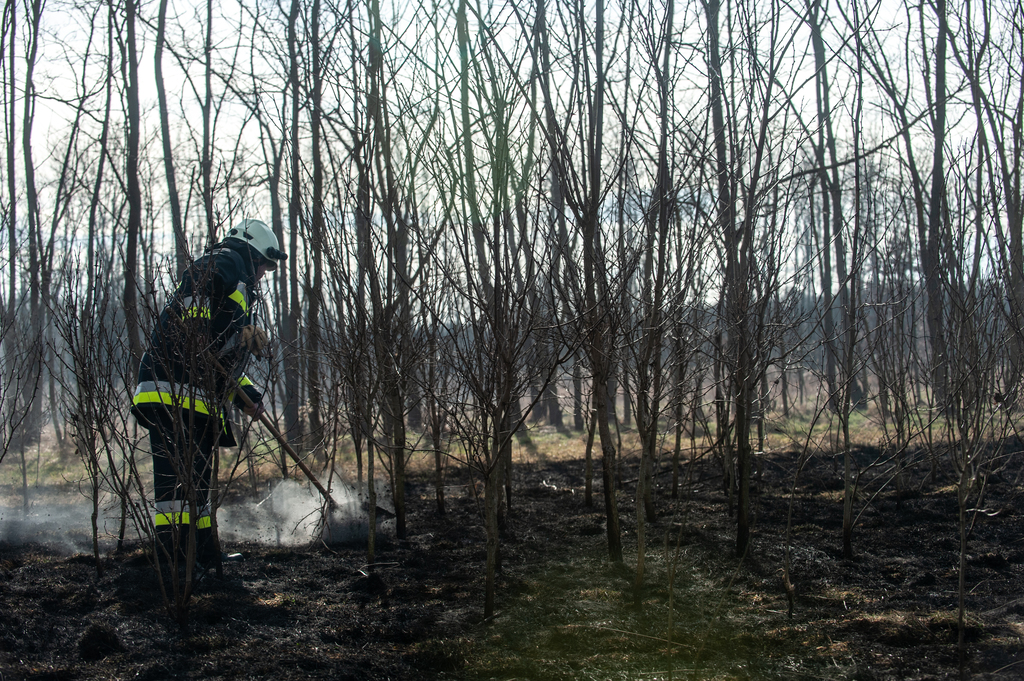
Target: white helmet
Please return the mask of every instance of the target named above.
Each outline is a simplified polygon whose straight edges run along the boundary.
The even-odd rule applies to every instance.
[[[280,250],[278,239],[271,229],[264,222],[253,219],[244,219],[227,233],[226,239],[234,239],[247,244],[264,260],[269,269],[276,269],[277,261],[287,260],[287,254]]]

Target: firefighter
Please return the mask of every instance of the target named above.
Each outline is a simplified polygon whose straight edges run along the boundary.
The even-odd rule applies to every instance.
[[[149,431],[154,473],[155,524],[158,558],[180,568],[190,549],[189,532],[194,539],[196,565],[207,568],[218,557],[212,540],[210,492],[214,447],[237,445],[223,409],[229,399],[253,418],[263,412],[262,394],[243,373],[250,356],[261,356],[267,343],[267,334],[253,323],[260,279],[287,257],[270,227],[258,220],[246,219],[230,230],[223,241],[211,247],[182,273],[179,284],[162,311],[140,365],[131,412]],[[254,406],[248,409],[233,390],[236,385],[246,392]]]

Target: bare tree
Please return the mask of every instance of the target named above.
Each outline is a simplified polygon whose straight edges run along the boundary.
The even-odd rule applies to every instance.
[[[43,281],[44,265],[42,220],[32,143],[37,99],[35,72],[42,35],[43,0],[34,0],[26,5],[26,37],[22,127],[22,148],[24,167],[28,247],[29,324],[26,338],[30,373],[23,387],[27,391],[24,397],[30,406],[21,443],[22,447],[34,441],[39,437],[42,424],[42,392],[40,388],[43,377],[44,365],[43,339],[44,319]],[[24,463],[24,449],[21,456]]]
[[[291,0],[287,18],[287,62],[289,110],[288,154],[289,162],[289,185],[287,206],[288,226],[288,252],[290,265],[288,269],[288,294],[287,303],[282,297],[281,341],[284,346],[285,400],[284,416],[286,432],[292,444],[301,443],[304,438],[304,425],[300,417],[301,395],[301,359],[300,326],[301,306],[299,294],[298,259],[302,208],[301,176],[300,106],[306,96],[302,90],[299,55],[300,46],[298,25],[302,4],[301,0]]]
[[[1022,200],[1021,183],[1024,172],[1021,150],[1024,141],[1018,133],[1020,113],[1024,108],[1024,93],[1000,85],[1004,82],[1021,82],[1022,73],[1018,47],[1003,42],[993,30],[993,22],[1000,22],[1019,29],[1022,22],[1020,8],[982,2],[976,4],[968,0],[962,7],[953,9],[958,31],[947,31],[950,49],[970,88],[970,102],[977,132],[978,158],[986,170],[982,182],[989,200],[1003,209],[991,214],[998,251],[995,258],[1009,296],[1006,312],[1012,333],[1022,327],[1021,318],[1024,313],[1024,204]],[[1024,339],[1015,337],[1012,343],[1011,361],[1014,368],[1006,399],[1016,399],[1023,369]],[[986,227],[982,221],[978,228]]]
[[[19,259],[17,220],[19,197],[17,189],[17,173],[15,152],[17,148],[17,98],[15,81],[18,3],[12,0],[5,3],[0,34],[0,59],[2,63],[5,87],[3,92],[4,106],[4,133],[6,144],[6,195],[1,205],[6,239],[7,298],[2,303],[3,314],[0,318],[0,340],[2,344],[0,383],[0,403],[3,428],[0,438],[0,464],[22,434],[21,426],[29,411],[24,398],[29,380],[28,369],[33,365],[22,353],[24,348],[19,332],[22,303],[20,299],[18,265]]]
[[[123,303],[127,318],[127,335],[133,363],[137,364],[142,355],[138,306],[138,246],[142,222],[142,196],[139,163],[141,132],[141,117],[139,95],[138,54],[136,31],[137,17],[137,4],[135,0],[126,0],[124,5],[125,17],[125,40],[120,44],[122,61],[121,71],[125,82],[125,97],[127,134],[126,163],[124,171],[128,204],[128,213],[124,259],[124,286]]]
[[[938,278],[941,268],[939,243],[941,220],[942,173],[944,148],[940,140],[945,139],[946,75],[946,49],[948,34],[944,3],[934,5],[939,30],[931,53],[924,25],[926,6],[920,5],[918,20],[921,36],[921,48],[926,55],[924,69],[935,68],[935,81],[927,70],[921,74],[913,73],[911,61],[903,62],[907,72],[899,75],[887,52],[889,48],[875,31],[865,31],[862,52],[866,71],[870,73],[873,82],[886,97],[892,108],[895,128],[904,146],[901,150],[909,176],[915,214],[916,241],[926,294],[925,307],[930,360],[929,379],[936,404],[941,404],[944,388],[945,326],[943,320],[942,286]],[[923,118],[930,121],[932,145],[931,183],[927,181],[915,142],[915,128]],[[912,50],[913,9],[905,4],[906,28],[903,49],[908,52]],[[923,76],[927,102],[920,106],[914,99],[921,89],[911,86]]]
[[[452,412],[449,421],[468,450],[470,466],[484,484],[484,515],[487,543],[485,617],[495,612],[496,577],[500,562],[500,503],[502,484],[507,484],[513,439],[539,401],[543,399],[561,361],[537,362],[532,349],[557,347],[557,339],[551,336],[552,306],[541,293],[552,251],[543,240],[544,230],[523,228],[522,221],[537,225],[540,212],[525,213],[516,196],[534,169],[532,148],[535,121],[528,103],[509,98],[533,71],[524,48],[500,50],[481,6],[462,1],[456,11],[460,65],[458,86],[460,106],[451,123],[459,141],[458,155],[450,154],[447,167],[437,167],[439,184],[450,188],[445,199],[458,220],[456,248],[450,255],[438,255],[434,266],[453,295],[446,307],[430,311],[442,332],[435,349],[457,381],[457,393],[446,395],[436,403]],[[482,148],[489,162],[478,162],[476,149]],[[470,27],[478,28],[475,40]]]
[[[154,75],[158,98],[165,171],[172,230],[175,237],[175,247],[177,270],[184,271],[187,243],[183,223],[175,169],[168,101],[163,72],[163,53],[166,40],[167,0],[160,0],[158,14],[156,40],[154,50]]]
[[[321,16],[321,0],[313,0],[310,12],[310,29],[312,84],[310,117],[312,166],[312,204],[310,208],[309,231],[309,242],[312,253],[312,276],[307,272],[306,290],[307,294],[307,321],[306,326],[307,342],[306,365],[309,400],[310,438],[309,449],[315,447],[323,437],[322,388],[320,364],[321,334],[321,292],[323,288],[323,253],[325,249],[324,166],[322,155],[323,82],[324,74],[330,63],[330,51],[322,49],[320,24]]]
[[[18,201],[16,163],[15,159],[17,122],[16,107],[17,102],[16,87],[16,53],[17,5],[16,0],[6,0],[0,27],[0,62],[3,68],[4,83],[10,87],[3,90],[4,112],[4,134],[6,145],[6,188],[7,194],[3,203],[3,219],[6,226],[7,246],[7,300],[3,301],[4,319],[3,328],[7,329],[14,317],[15,303],[18,289],[17,284],[17,207]]]
[[[544,138],[554,165],[560,195],[573,215],[580,240],[582,263],[578,269],[569,250],[560,252],[566,272],[575,271],[564,284],[568,309],[580,322],[581,346],[589,364],[596,423],[602,449],[602,475],[609,557],[614,562],[622,562],[622,547],[615,488],[614,467],[617,446],[611,429],[614,410],[608,390],[614,344],[615,327],[611,307],[617,296],[609,284],[599,226],[601,205],[608,188],[607,175],[615,176],[619,169],[607,167],[603,162],[608,65],[605,58],[605,6],[603,0],[598,0],[592,20],[579,9],[558,5],[558,10],[566,12],[565,21],[572,31],[568,65],[573,71],[573,88],[564,102],[558,101],[551,80],[551,32],[548,25],[546,0],[538,0],[535,20],[537,43],[534,56],[541,66],[540,87],[545,119]],[[563,115],[570,117],[565,123],[560,120]]]
[[[633,372],[625,371],[624,375],[633,374],[636,404],[636,421],[641,447],[636,493],[637,559],[635,589],[637,599],[644,579],[646,546],[646,522],[655,520],[652,490],[662,406],[666,398],[665,350],[663,346],[667,323],[674,315],[667,292],[675,286],[670,281],[671,251],[669,244],[670,229],[674,221],[676,207],[671,138],[671,100],[674,3],[669,0],[661,13],[650,6],[650,16],[663,15],[660,24],[652,24],[649,35],[640,35],[640,41],[649,46],[647,55],[655,80],[658,124],[656,143],[657,153],[653,186],[643,220],[642,258],[638,318],[632,334],[627,332],[627,346],[634,349]],[[620,256],[620,267],[629,261]]]
[[[1011,425],[1011,414],[1002,396],[1001,366],[1006,337],[1001,322],[1005,318],[996,311],[1004,306],[1008,294],[1003,281],[989,277],[983,270],[982,258],[984,230],[976,230],[976,220],[983,219],[986,201],[982,178],[984,165],[969,156],[950,168],[954,176],[948,182],[950,200],[947,262],[951,265],[942,272],[946,297],[950,304],[947,309],[950,333],[947,346],[955,360],[948,363],[948,408],[942,412],[957,493],[959,541],[958,642],[961,670],[966,663],[967,570],[968,544],[992,469],[1003,456]],[[1015,379],[1012,362],[1008,380]]]
[[[706,4],[710,105],[716,172],[715,216],[722,239],[722,263],[720,291],[721,330],[727,334],[726,343],[716,342],[716,352],[723,352],[722,365],[728,372],[726,386],[732,401],[737,503],[736,555],[745,556],[749,543],[752,524],[750,487],[754,451],[751,445],[751,423],[759,417],[757,405],[768,397],[758,395],[774,349],[778,346],[782,325],[773,322],[775,293],[783,284],[786,236],[778,226],[784,224],[793,199],[790,184],[780,187],[781,175],[806,137],[792,121],[789,93],[795,89],[796,74],[782,71],[794,48],[795,32],[784,33],[789,23],[783,3],[773,3],[764,11],[739,11],[739,44],[733,44],[728,70],[723,62],[719,37],[720,5],[713,0]],[[766,41],[754,41],[753,35],[770,35]],[[727,98],[724,89],[727,81],[733,95]],[[720,427],[720,437],[726,436],[725,428]],[[737,142],[749,139],[749,145]]]
[[[833,113],[829,62],[823,37],[823,27],[830,19],[819,1],[808,3],[807,23],[810,30],[815,60],[815,72],[818,134],[814,145],[818,176],[821,188],[822,228],[821,246],[823,307],[822,311],[826,368],[831,408],[838,416],[844,467],[843,550],[846,559],[852,559],[853,503],[856,490],[852,446],[850,438],[850,416],[853,405],[861,401],[857,381],[858,370],[855,353],[858,339],[858,307],[856,301],[859,294],[862,246],[860,223],[859,144],[861,105],[855,100],[853,122],[854,190],[853,221],[845,217],[836,132],[837,121]],[[840,322],[837,329],[833,310],[838,299]],[[833,269],[837,275],[838,294],[833,294]],[[858,78],[855,89],[858,98],[863,90],[862,81]],[[851,20],[854,35],[859,35],[861,27]],[[856,57],[861,57],[858,39]]]

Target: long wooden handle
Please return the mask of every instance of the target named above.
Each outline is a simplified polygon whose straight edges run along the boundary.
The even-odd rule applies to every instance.
[[[265,412],[260,412],[258,416],[259,421],[267,428],[304,474],[327,502],[331,510],[337,507],[336,503],[315,475],[302,460],[269,418]],[[222,372],[232,383],[234,389],[248,408],[255,412],[256,406],[234,376],[228,373],[214,356],[213,361],[218,370]]]
[[[336,507],[336,503],[322,484],[315,475],[302,460],[269,418],[265,412],[260,412],[258,417],[261,423],[267,428],[304,474],[328,503],[332,510]],[[242,390],[243,399],[251,409],[255,406],[246,394]]]

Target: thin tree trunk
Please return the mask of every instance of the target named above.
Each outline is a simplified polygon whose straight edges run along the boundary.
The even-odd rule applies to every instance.
[[[727,260],[735,257],[735,218],[727,146],[723,96],[722,69],[719,42],[719,22],[720,0],[709,0],[705,5],[708,27],[708,64],[710,76],[710,99],[713,129],[718,193],[717,218],[719,232],[726,237],[725,247]],[[731,504],[735,481],[733,475],[729,406],[724,388],[727,350],[723,345],[723,333],[720,329],[716,334],[716,356],[714,366],[715,397],[718,440],[722,452],[724,479]],[[719,318],[724,319],[729,314],[727,292],[723,291],[719,303]],[[725,280],[728,287],[734,275],[728,263],[725,269]],[[739,438],[740,415],[737,407],[737,442]],[[730,329],[729,345],[735,343]]]
[[[499,530],[498,519],[500,500],[500,453],[498,449],[500,445],[499,436],[493,438],[489,455],[492,464],[484,473],[484,494],[486,546],[485,595],[484,615],[485,619],[493,616],[495,611],[496,587],[496,577],[499,561]],[[495,431],[501,430],[495,423]]]
[[[309,449],[316,447],[324,437],[322,413],[320,346],[321,328],[321,299],[323,284],[323,252],[326,246],[323,187],[324,183],[324,174],[321,145],[322,123],[323,57],[321,53],[320,30],[320,0],[313,0],[311,11],[312,74],[313,82],[311,120],[311,147],[313,170],[313,200],[310,209],[312,215],[310,241],[313,276],[307,291],[307,347],[306,358],[310,436]]]
[[[368,519],[367,562],[371,565],[375,562],[376,552],[376,518],[377,496],[375,482],[375,463],[376,453],[368,422],[364,418],[363,425],[367,448],[367,499]]]
[[[573,417],[574,429],[581,432],[586,426],[583,415],[584,403],[582,395],[582,363],[574,356],[572,375],[573,403]]]
[[[125,171],[129,209],[125,248],[123,305],[126,317],[126,329],[131,356],[135,365],[141,360],[142,352],[138,304],[138,247],[142,216],[142,199],[139,172],[141,121],[137,49],[135,32],[137,7],[136,0],[126,0],[125,4],[127,40],[123,69],[127,71],[125,94],[128,108],[126,164]]]
[[[834,313],[832,243],[835,238],[840,290],[847,285],[844,274],[845,259],[838,257],[841,250],[842,215],[835,142],[832,131],[829,83],[824,43],[821,32],[821,0],[810,0],[808,8],[808,21],[815,60],[815,75],[818,133],[815,149],[822,200],[821,223],[821,285],[824,304],[822,324],[830,407],[837,411],[840,403],[840,387],[837,375],[837,344]],[[828,163],[825,156],[826,148],[830,153]],[[832,165],[831,177],[827,168]]]
[[[26,213],[28,221],[29,265],[29,309],[30,329],[27,341],[29,368],[26,379],[22,386],[25,404],[29,405],[29,411],[21,426],[23,433],[21,440],[24,445],[38,442],[41,436],[42,420],[42,376],[44,368],[44,302],[42,298],[45,294],[41,274],[44,260],[42,250],[42,229],[32,143],[36,97],[34,75],[40,39],[43,4],[42,0],[33,0],[25,6],[29,11],[27,28],[28,36],[25,58],[25,79],[23,103],[22,148],[25,167],[25,179]]]
[[[5,312],[3,320],[3,328],[7,329],[9,324],[13,324],[15,304],[17,297],[17,243],[17,206],[18,202],[17,185],[16,142],[17,102],[16,77],[17,11],[19,3],[14,0],[7,0],[4,10],[5,34],[9,39],[9,54],[3,65],[6,70],[4,82],[10,85],[7,95],[9,102],[9,110],[7,111],[6,146],[8,204],[6,220],[8,231],[8,298],[5,302]],[[8,352],[11,352],[9,344],[5,343]]]
[[[920,245],[927,296],[927,314],[932,343],[933,381],[933,394],[939,407],[944,410],[950,406],[945,403],[948,394],[947,341],[943,311],[944,305],[941,277],[941,262],[939,253],[943,218],[942,213],[945,198],[944,149],[946,130],[946,92],[947,26],[946,0],[936,0],[934,6],[938,21],[938,34],[935,47],[935,84],[934,101],[932,171],[928,213],[927,234],[922,236]],[[923,16],[925,4],[920,7]]]
[[[217,227],[215,217],[213,193],[212,149],[213,131],[212,109],[213,103],[212,80],[213,66],[212,62],[213,42],[212,34],[213,28],[213,0],[206,0],[206,29],[204,39],[204,93],[202,105],[202,139],[201,166],[203,202],[207,226],[207,243],[212,246],[217,240]]]
[[[168,0],[160,0],[154,60],[155,74],[155,82],[158,98],[165,175],[167,183],[168,199],[170,209],[172,231],[175,238],[175,253],[178,274],[185,269],[188,246],[183,226],[180,203],[176,181],[167,97],[164,81],[162,59],[166,33],[166,19]]]
[[[591,410],[589,420],[588,435],[585,453],[585,506],[590,509],[593,505],[593,449],[594,439],[597,423],[596,410]]]
[[[595,374],[595,419],[598,425],[602,450],[602,477],[606,516],[606,528],[609,557],[612,562],[622,562],[623,556],[617,502],[615,493],[614,464],[616,451],[609,423],[609,419],[607,382],[602,374],[606,371],[603,358],[599,357],[591,363],[599,369]]]
[[[300,103],[303,98],[300,81],[297,26],[301,4],[300,0],[292,0],[288,18],[289,88],[291,99],[290,135],[290,186],[288,206],[289,232],[289,263],[288,274],[290,295],[285,324],[285,331],[282,335],[284,343],[285,401],[284,413],[286,433],[291,443],[301,449],[304,438],[304,425],[300,417],[301,389],[301,352],[299,332],[301,310],[298,281],[298,244],[300,228],[301,200],[301,190],[299,122]]]

